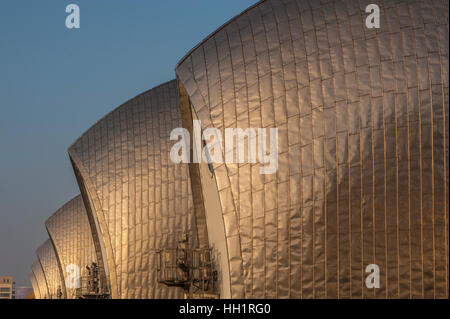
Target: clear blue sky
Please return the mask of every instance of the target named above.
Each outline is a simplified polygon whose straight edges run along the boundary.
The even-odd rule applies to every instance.
[[[67,154],[67,147],[87,129],[104,115],[122,103],[140,93],[174,77],[174,66],[190,49],[225,22],[256,2],[256,0],[146,0],[84,0],[78,1],[52,0],[1,0],[0,5],[0,275],[13,275],[18,285],[29,285],[28,274],[35,256],[35,250],[47,237],[44,222],[53,212],[79,192],[72,171]],[[71,3],[79,4],[81,14],[81,28],[69,30],[65,26],[65,7]]]

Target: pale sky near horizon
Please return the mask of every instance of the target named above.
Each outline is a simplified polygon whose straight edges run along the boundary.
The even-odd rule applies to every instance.
[[[174,78],[174,66],[193,47],[210,33],[257,1],[253,0],[190,0],[139,1],[135,0],[81,0],[77,1],[65,0],[0,0],[0,275],[13,275],[18,286],[30,285],[28,278],[32,263],[36,258],[35,251],[48,237],[44,224],[45,220],[62,205],[79,193],[66,150],[82,133],[103,116],[124,102],[144,91]],[[68,30],[65,25],[66,14],[65,7],[72,3],[79,4],[81,15],[81,28]]]

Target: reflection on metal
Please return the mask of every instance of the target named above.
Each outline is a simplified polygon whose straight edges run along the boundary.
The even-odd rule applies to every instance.
[[[448,1],[385,1],[380,4],[380,29],[368,29],[365,24],[367,1],[264,0],[232,19],[189,52],[176,67],[177,79],[150,90],[123,104],[94,125],[68,149],[82,197],[76,200],[78,206],[46,222],[64,277],[64,265],[73,262],[90,269],[82,275],[80,288],[66,296],[84,298],[168,298],[199,297],[244,298],[449,298],[449,186]],[[225,137],[224,128],[278,128],[278,170],[274,175],[260,175],[261,163],[208,163],[174,164],[170,159],[170,131],[183,125],[193,136],[192,120],[201,120],[203,130],[217,127]],[[65,291],[57,283],[55,263],[48,252],[42,255],[33,266],[32,285],[39,298],[52,298]],[[366,266],[376,264],[380,271],[380,288],[366,286]],[[176,234],[187,234],[187,242],[179,247]],[[78,261],[78,257],[87,246],[90,251]]]
[[[64,278],[62,291],[63,295],[67,295],[69,299],[75,298],[75,285],[70,285],[70,283],[68,288],[64,283],[69,280],[70,272],[82,272],[85,266],[97,261],[90,225],[87,216],[83,201],[81,196],[77,196],[59,209],[47,220],[45,224],[51,240],[54,246],[59,265]]]
[[[36,253],[43,272],[43,276],[47,289],[47,293],[44,298],[49,299],[58,299],[63,297],[62,293],[57,293],[62,291],[62,287],[63,283],[62,276],[55,253],[53,246],[50,240],[46,240],[37,250]]]
[[[170,149],[174,142],[170,141],[169,135],[172,129],[182,125],[176,81],[171,81],[146,92],[130,100],[107,115],[91,128],[69,148],[69,153],[87,210],[90,219],[94,221],[98,229],[94,231],[94,241],[98,240],[104,244],[103,256],[110,283],[111,298],[183,298],[183,290],[179,288],[169,288],[158,284],[156,270],[156,250],[162,247],[175,247],[177,242],[176,233],[187,233],[192,246],[196,248],[197,238],[187,164],[175,164],[170,159]]]
[[[203,195],[211,189],[206,178],[193,174],[193,201],[203,200],[206,218],[219,212],[223,216],[232,298],[448,298],[448,112],[448,1],[408,1],[379,3],[381,20],[379,29],[366,29],[365,1],[319,1],[269,0],[260,2],[226,24],[193,49],[176,67],[183,119],[196,114],[204,129],[214,127],[224,132],[225,127],[279,128],[278,173],[270,175],[259,175],[260,164],[214,163],[214,183],[220,198],[219,205],[207,205],[211,199]],[[380,269],[380,289],[370,289],[365,284],[365,267],[376,263]],[[190,164],[191,173],[201,165]],[[187,120],[185,126],[192,131]]]
[[[48,291],[47,284],[42,267],[39,261],[37,260],[33,263],[32,268],[32,273],[33,273],[36,280],[36,284],[39,293],[35,296],[40,299],[48,299]]]
[[[109,293],[104,270],[99,267],[97,263],[93,262],[92,264],[86,267],[87,275],[81,276],[80,281],[80,287],[76,289],[76,299],[105,299],[109,298]]]
[[[210,248],[192,249],[189,244],[189,240],[187,239],[179,242],[178,248],[163,248],[157,252],[158,283],[171,287],[179,287],[183,288],[186,297],[190,299],[195,298],[218,298],[216,287],[217,277],[217,273],[213,256],[213,250]]]
[[[231,286],[229,270],[229,262],[224,225],[218,192],[216,186],[215,176],[211,173],[210,166],[204,163],[197,164],[189,164],[189,172],[191,183],[199,243],[199,248],[203,248],[214,247],[217,256],[216,263],[218,274],[218,293],[221,298],[231,299]],[[183,127],[187,129],[193,138],[193,121],[198,119],[190,104],[189,99],[181,84],[179,84],[180,101]],[[208,211],[207,216],[204,211]]]
[[[29,279],[31,283],[33,291],[36,300],[37,299],[41,299],[41,297],[37,281],[35,276],[33,272],[32,271],[29,275]]]

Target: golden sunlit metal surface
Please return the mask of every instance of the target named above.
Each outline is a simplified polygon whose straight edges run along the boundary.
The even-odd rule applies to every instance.
[[[92,263],[97,263],[96,253],[92,236],[91,228],[88,219],[82,197],[79,195],[64,205],[49,218],[45,224],[51,240],[54,246],[59,265],[64,278],[63,285],[65,289],[65,296],[70,299],[76,298],[76,288],[79,288],[80,282],[77,283],[77,276],[82,276],[86,275],[87,267],[91,267]],[[68,285],[64,284],[68,281]]]
[[[278,171],[273,175],[260,175],[260,164],[232,163],[214,164],[214,179],[202,175],[200,164],[190,164],[199,174],[192,176],[194,201],[203,198],[205,219],[218,213],[223,219],[223,240],[227,248],[230,294],[235,298],[448,298],[448,111],[448,1],[380,1],[380,29],[367,29],[365,8],[371,1],[336,1],[274,0],[262,1],[226,24],[191,51],[176,67],[184,118],[201,120],[203,129],[214,126],[224,132],[225,128],[278,128]],[[366,266],[376,264],[380,271],[380,287],[376,289],[366,287]],[[92,171],[99,161],[107,162],[103,148],[98,147],[97,157],[91,156]],[[213,197],[204,198],[211,185],[215,187],[220,200],[212,204]],[[86,139],[84,150],[97,145],[92,136],[90,144]],[[122,155],[127,163],[129,149],[124,147]],[[95,183],[105,186],[109,184],[103,180]],[[97,140],[104,136],[98,128]],[[123,119],[123,129],[130,128]]]
[[[33,292],[35,297],[35,299],[41,299],[41,297],[37,281],[35,276],[33,272],[32,271],[29,275],[29,279],[32,285]]]
[[[171,81],[146,92],[125,103],[106,116],[91,128],[69,148],[69,153],[87,210],[88,216],[96,226],[93,232],[94,241],[102,247],[102,256],[109,279],[112,298],[183,298],[183,290],[179,288],[169,288],[157,283],[156,251],[165,247],[177,247],[177,242],[184,234],[188,234],[194,247],[197,240],[188,168],[187,164],[175,164],[170,159],[170,150],[172,143],[169,138],[172,128],[181,127],[181,116],[177,86],[175,81]]]
[[[34,295],[39,299],[47,299],[49,294],[46,279],[40,263],[38,259],[33,263],[32,268],[32,272],[35,276],[38,290],[38,295]]]
[[[42,267],[43,275],[45,279],[45,284],[47,288],[47,293],[45,296],[46,299],[60,299],[64,297],[63,288],[63,282],[62,277],[53,245],[49,239],[37,249],[36,253],[39,262]]]
[[[165,83],[126,102],[95,124],[68,149],[81,194],[57,211],[45,224],[57,253],[49,240],[40,248],[30,276],[36,298],[76,298],[93,296],[65,286],[68,265],[76,265],[83,269],[93,263],[105,273],[107,290],[103,298],[176,298],[204,296],[174,286],[176,282],[186,282],[185,260],[196,261],[197,282],[212,284],[209,297],[232,298],[448,298],[449,278],[448,105],[448,1],[386,1],[377,4],[380,9],[380,28],[368,28],[366,8],[372,0],[352,1],[263,0],[232,19],[189,52],[176,67],[177,80]],[[183,127],[195,138],[195,120],[201,120],[201,129],[217,128],[223,137],[227,128],[278,129],[277,168],[275,173],[262,174],[260,169],[266,165],[259,162],[174,163],[171,159],[171,129]],[[379,269],[379,287],[370,286],[367,279],[372,269]],[[190,145],[190,156],[200,147],[192,138]],[[222,143],[222,158],[227,158]]]

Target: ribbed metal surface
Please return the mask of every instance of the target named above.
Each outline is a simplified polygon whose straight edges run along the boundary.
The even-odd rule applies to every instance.
[[[29,279],[31,283],[33,291],[36,300],[37,299],[41,299],[41,297],[37,281],[35,276],[33,272],[32,271],[29,275]]]
[[[86,275],[86,266],[91,266],[92,262],[97,262],[96,254],[90,226],[87,216],[82,197],[79,195],[68,202],[57,211],[47,220],[45,224],[51,240],[53,243],[59,263],[64,279],[64,283],[68,280],[70,281],[68,286],[64,285],[66,290],[66,295],[68,299],[75,298],[75,292],[76,284],[69,279],[71,278],[75,279],[76,269],[79,269],[79,275]]]
[[[53,245],[50,240],[47,240],[37,249],[36,254],[41,265],[46,283],[47,288],[47,292],[46,299],[57,299],[63,296],[58,296],[58,293],[63,287],[62,277]]]
[[[278,128],[279,138],[277,174],[259,175],[260,164],[213,164],[223,216],[230,263],[231,289],[233,298],[320,298],[379,297],[383,298],[448,297],[448,1],[379,1],[381,21],[379,30],[365,28],[365,6],[373,1],[312,1],[275,0],[261,2],[228,23],[190,52],[176,68],[177,76],[204,128],[214,127],[222,130],[229,127]],[[365,287],[365,266],[376,263],[380,268],[381,286],[377,290]]]
[[[45,276],[40,263],[37,259],[33,264],[32,267],[32,272],[34,275],[36,279],[37,287],[39,291],[39,299],[48,299],[48,291],[47,282],[45,278]]]
[[[127,102],[102,119],[70,147],[69,152],[83,196],[90,206],[86,210],[98,221],[99,233],[105,247],[105,257],[113,298],[182,298],[182,289],[163,287],[157,283],[156,262],[156,250],[166,246],[176,247],[178,236],[184,233],[191,233],[191,241],[194,245],[197,238],[194,223],[188,168],[186,164],[180,165],[172,163],[169,156],[172,143],[169,138],[172,128],[181,127],[181,118],[176,81],[171,81],[146,92]]]

